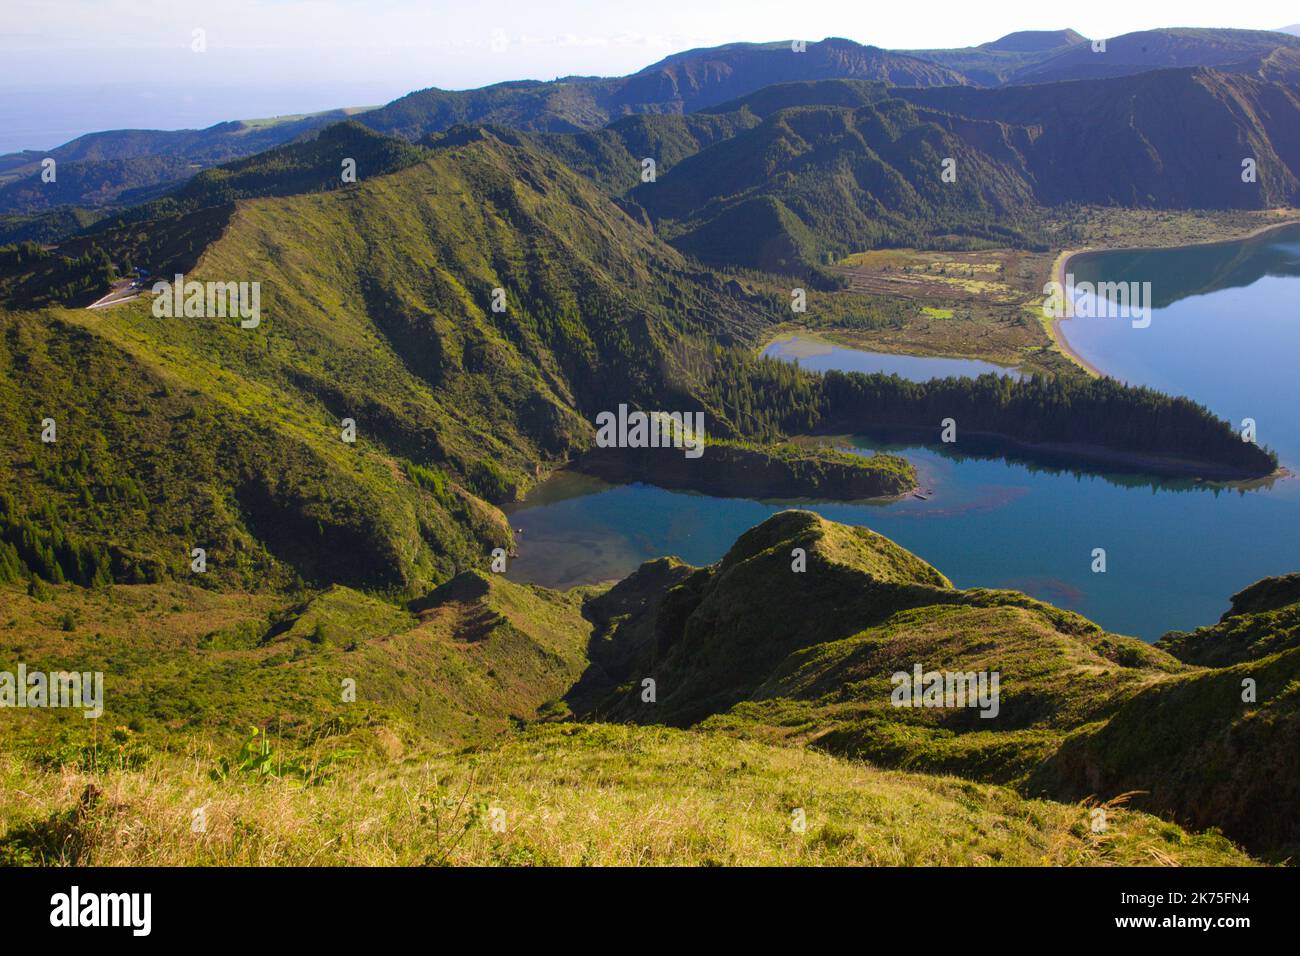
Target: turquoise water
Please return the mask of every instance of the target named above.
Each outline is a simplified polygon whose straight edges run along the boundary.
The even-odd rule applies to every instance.
[[[800,502],[835,521],[870,526],[928,560],[960,586],[1012,587],[1084,614],[1111,630],[1153,640],[1169,629],[1187,629],[1218,620],[1233,592],[1263,576],[1300,570],[1300,481],[1292,478],[1249,490],[1053,470],[1000,459],[961,458],[934,446],[889,446],[913,460],[929,498],[882,503]],[[1118,377],[1193,397],[1227,418],[1255,417],[1261,442],[1275,448],[1291,471],[1300,471],[1300,240],[1299,228],[1249,242],[1163,253],[1107,253],[1075,261],[1076,278],[1151,281],[1156,305],[1149,328],[1137,329],[1119,319],[1073,319],[1062,324],[1069,342],[1090,362]],[[511,563],[510,577],[560,587],[621,577],[650,557],[673,554],[698,565],[717,560],[740,533],[789,503],[714,498],[639,485],[611,487],[580,476],[561,475],[544,485],[510,517],[519,534],[519,557]],[[1107,572],[1091,573],[1093,548],[1106,549]],[[865,450],[886,446],[858,437],[855,445]]]

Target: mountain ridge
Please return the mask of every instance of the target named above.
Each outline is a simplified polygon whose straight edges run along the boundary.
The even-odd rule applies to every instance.
[[[1210,66],[1265,75],[1283,82],[1295,82],[1297,71],[1291,57],[1276,55],[1300,51],[1300,39],[1283,32],[1175,29],[1146,31],[1109,39],[1106,54],[1093,54],[1075,31],[1024,31],[964,50],[890,51],[837,37],[808,42],[804,53],[794,53],[791,41],[728,44],[676,53],[625,77],[566,77],[553,81],[509,81],[474,90],[452,91],[433,88],[411,92],[381,107],[330,111],[271,123],[231,121],[200,131],[108,131],[86,134],[50,151],[26,151],[0,156],[0,215],[36,217],[58,208],[93,208],[155,199],[159,190],[199,169],[293,140],[334,119],[357,115],[375,130],[416,140],[464,123],[494,124],[532,132],[575,132],[602,127],[624,115],[692,112],[776,83],[845,77],[885,81],[895,86],[918,87],[1043,83],[1094,75],[1122,75],[1169,66]],[[65,164],[59,189],[41,189],[39,161],[48,156]],[[12,236],[40,228],[40,224],[19,220],[3,227]],[[1088,58],[1107,56],[1104,67]],[[1057,38],[1063,46],[1046,47]]]

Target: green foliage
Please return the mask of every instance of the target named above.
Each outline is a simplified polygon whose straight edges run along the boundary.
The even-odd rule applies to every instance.
[[[286,755],[272,748],[269,740],[261,728],[252,727],[249,734],[232,760],[224,756],[219,757],[215,766],[209,772],[210,780],[227,781],[233,777],[250,778],[257,782],[283,778],[291,779],[305,786],[317,786],[326,782],[339,770],[341,765],[357,756],[356,749],[336,749],[318,757],[301,754]]]
[[[164,197],[130,209],[105,220],[96,227],[109,230],[130,223],[177,216],[254,197],[295,195],[347,188],[342,176],[344,158],[354,160],[357,180],[389,174],[418,162],[423,150],[408,143],[372,132],[353,120],[327,126],[305,141],[287,144],[198,173],[184,185]]]
[[[107,292],[117,274],[114,265],[106,251],[94,243],[74,257],[47,250],[31,241],[0,247],[0,302],[12,308],[37,308],[45,305],[70,303],[85,304]]]
[[[517,496],[517,485],[498,464],[489,459],[481,459],[473,464],[467,477],[478,495],[488,501],[495,503],[508,502]]]
[[[1051,444],[1079,444],[1219,466],[1252,475],[1267,475],[1277,468],[1277,455],[1251,443],[1243,442],[1230,425],[1190,399],[1165,395],[1152,389],[1125,385],[1112,379],[1038,375],[1019,380],[991,374],[972,378],[947,378],[915,383],[894,375],[830,372],[822,380],[825,422],[833,427],[914,429],[937,436],[942,419],[953,418],[966,435],[984,433],[1007,436],[1021,442]]]
[[[758,124],[682,160],[662,180],[637,187],[628,195],[646,209],[674,244],[707,262],[748,266],[781,273],[817,275],[818,265],[860,250],[881,246],[977,246],[981,243],[1046,248],[1035,222],[1033,189],[1028,176],[964,141],[934,117],[919,114],[909,103],[885,96],[876,86],[832,83],[793,85],[786,100],[799,104],[775,110]],[[939,172],[945,158],[954,158],[962,171],[955,182],[942,182]],[[771,91],[754,96],[758,110],[773,107]],[[842,93],[857,95],[858,103],[845,107]],[[728,106],[747,111],[752,108],[747,99]]]
[[[115,771],[137,770],[147,765],[153,758],[155,751],[148,743],[138,738],[128,727],[118,726],[108,733],[107,739],[101,739],[97,735],[88,741],[65,741],[33,750],[27,755],[33,765],[43,770],[55,772],[71,771],[92,774],[105,774]]]
[[[443,472],[435,467],[427,467],[409,462],[404,463],[405,472],[410,481],[434,495],[439,501],[450,504],[452,498],[450,482],[448,476]]]
[[[0,245],[16,244],[26,242],[50,244],[88,228],[104,217],[104,213],[72,206],[63,206],[47,212],[28,215],[0,215]]]
[[[1163,636],[1156,644],[1184,662],[1201,666],[1221,667],[1266,657],[1300,645],[1300,573],[1262,579],[1233,596],[1231,607],[1216,624],[1199,628],[1190,633],[1174,631]]]
[[[4,546],[0,551],[0,577],[12,581],[24,574],[33,575],[55,584],[72,582],[89,587],[105,585],[113,579],[113,562],[106,548],[101,544],[86,540],[68,530],[49,500],[45,500],[36,519],[20,514],[12,495],[0,492],[0,540]]]

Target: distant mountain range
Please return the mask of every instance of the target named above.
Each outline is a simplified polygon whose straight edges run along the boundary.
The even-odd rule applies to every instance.
[[[1028,64],[1008,78],[1012,83],[1037,83],[1128,75],[1161,68],[1204,66],[1222,68],[1234,72],[1252,72],[1257,63],[1279,49],[1300,50],[1300,43],[1288,35],[1272,31],[1200,29],[1164,29],[1132,33],[1105,40],[1105,49],[1095,49],[1092,43],[1078,43],[1037,63]]]
[[[527,137],[638,208],[673,245],[705,261],[788,273],[874,245],[933,243],[952,236],[1033,245],[1032,209],[1071,202],[1166,208],[1264,208],[1300,202],[1300,89],[1243,75],[1194,68],[1163,70],[1116,78],[986,89],[971,86],[900,89],[863,81],[829,80],[772,86],[734,101],[688,116],[629,116],[597,131],[573,135],[523,134],[493,127],[494,134],[513,141]],[[658,165],[654,183],[639,182],[642,156],[654,157]],[[1253,184],[1242,181],[1242,157],[1254,158],[1259,175]],[[943,160],[954,159],[955,182],[942,180]]]
[[[423,137],[416,145],[351,121],[308,132],[307,137],[203,172],[163,196],[157,187],[136,193],[158,197],[125,210],[100,209],[88,221],[63,208],[21,221],[63,240],[78,232],[86,238],[64,243],[65,252],[83,254],[96,235],[134,260],[159,262],[158,256],[124,237],[136,222],[166,219],[169,226],[137,233],[152,246],[170,243],[180,220],[243,199],[338,189],[341,159],[353,158],[364,177],[385,176],[420,160],[422,147],[441,150],[486,138],[548,154],[592,181],[628,214],[674,246],[705,263],[812,276],[818,267],[852,252],[884,245],[989,244],[1046,248],[1038,230],[1042,208],[1071,203],[1166,208],[1262,209],[1300,203],[1300,87],[1207,68],[1182,68],[1112,78],[990,88],[970,86],[899,88],[880,81],[836,79],[780,84],[689,114],[632,114],[597,130],[574,133],[529,132],[498,125],[461,125]],[[1256,181],[1242,181],[1243,157],[1255,160]],[[643,159],[656,162],[654,182],[641,182]],[[953,182],[941,175],[951,159]]]
[[[86,134],[50,151],[27,150],[0,156],[0,212],[34,213],[65,205],[93,207],[130,204],[150,199],[203,169],[254,154],[297,139],[356,114],[358,110],[341,109],[312,114],[263,120],[224,122],[202,130],[116,130]],[[41,162],[48,158],[57,162],[55,183],[43,183]]]
[[[625,78],[567,77],[550,82],[517,81],[467,91],[421,90],[372,111],[340,110],[278,120],[223,123],[204,130],[163,131],[121,130],[89,134],[48,152],[26,151],[0,156],[0,215],[27,217],[0,223],[0,239],[51,238],[94,217],[83,214],[74,221],[67,210],[126,206],[156,197],[200,170],[310,136],[324,126],[352,115],[374,130],[413,140],[463,124],[491,124],[531,132],[579,132],[597,129],[630,114],[694,114],[776,84],[834,79],[870,80],[901,88],[992,87],[1123,76],[1170,67],[1209,67],[1290,85],[1300,82],[1300,37],[1278,31],[1167,29],[1128,34],[1105,41],[1104,53],[1073,30],[1019,32],[979,46],[956,50],[889,51],[836,37],[809,43],[798,53],[791,42],[733,44],[678,53]],[[42,183],[40,162],[48,156],[59,163],[56,183]]]

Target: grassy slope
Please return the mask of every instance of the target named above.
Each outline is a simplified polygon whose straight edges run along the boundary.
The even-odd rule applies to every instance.
[[[499,516],[483,503],[509,500],[545,470],[588,443],[592,410],[680,395],[676,407],[691,407],[672,357],[684,332],[724,338],[744,332],[767,307],[764,301],[722,292],[575,174],[535,151],[502,144],[488,136],[436,150],[413,167],[339,191],[244,201],[218,218],[219,238],[195,254],[190,277],[261,282],[263,324],[249,331],[227,321],[152,318],[147,297],[103,313],[60,311],[2,318],[14,349],[6,372],[4,464],[14,475],[41,469],[40,459],[71,454],[106,431],[119,433],[106,445],[104,471],[160,475],[136,521],[120,533],[170,567],[194,544],[243,541],[252,565],[232,578],[232,560],[212,562],[215,576],[245,586],[252,575],[397,588],[413,593],[485,558],[509,537]],[[43,447],[36,441],[37,407],[66,412],[65,445]],[[115,370],[90,369],[76,387],[55,380],[71,349]],[[53,498],[74,530],[89,534],[69,496],[80,492],[74,483]],[[180,528],[179,504],[194,499],[211,502],[197,528]],[[109,411],[158,421],[155,431],[141,434],[105,420]],[[441,477],[419,485],[409,480],[409,465],[429,466]],[[156,272],[194,244],[156,249]],[[357,445],[338,440],[343,417],[357,420]],[[490,312],[491,289],[507,289],[508,313]],[[34,499],[51,489],[31,482],[23,490]]]
[[[0,862],[112,865],[409,865],[413,864],[598,865],[1244,865],[1251,861],[1218,835],[1190,836],[1174,825],[1121,808],[1108,811],[1108,831],[1094,835],[1087,807],[1024,800],[1008,790],[958,780],[882,771],[806,752],[665,729],[590,725],[536,729],[493,748],[350,767],[327,784],[305,788],[280,780],[211,782],[211,754],[182,755],[143,769],[100,774],[35,772],[10,756],[0,755]],[[206,832],[192,833],[192,812],[203,807]],[[806,832],[792,831],[792,810],[804,809]]]
[[[71,586],[52,588],[49,600],[36,599],[13,587],[2,588],[5,637],[0,642],[0,670],[14,671],[21,661],[31,670],[97,670],[105,673],[104,716],[87,722],[77,710],[5,710],[3,718],[9,743],[51,761],[100,759],[93,742],[105,744],[103,727],[128,727],[132,740],[151,751],[173,747],[178,739],[232,742],[257,724],[296,744],[339,735],[365,750],[384,750],[396,742],[453,745],[486,739],[561,697],[583,673],[590,626],[581,614],[581,598],[509,582],[497,576],[467,572],[407,609],[339,586],[288,600],[263,594],[215,593],[181,584],[118,586],[93,591]],[[356,702],[343,701],[343,680],[356,681]]]
[[[1270,859],[1293,861],[1300,848],[1300,829],[1293,811],[1300,797],[1295,757],[1300,741],[1300,650],[1295,649],[1247,663],[1198,673],[1154,685],[1132,699],[1104,724],[1082,728],[1032,775],[1026,788],[1066,800],[1084,792],[1106,798],[1125,793],[1134,794],[1132,805],[1171,816],[1190,827],[1214,826]],[[1247,679],[1255,682],[1255,700],[1246,702],[1244,687]]]
[[[1000,217],[1003,226],[1033,204],[1032,192],[1006,143],[968,143],[935,123],[922,121],[910,106],[897,99],[887,99],[856,106],[799,105],[774,112],[757,125],[679,162],[661,181],[636,187],[629,196],[645,207],[679,247],[707,261],[733,263],[780,272],[797,272],[808,263],[824,262],[875,245],[915,242],[932,233],[964,232],[1007,240],[1015,231],[993,225]],[[793,93],[826,89],[813,99],[840,100],[833,84],[799,85]],[[941,181],[941,160],[955,157],[961,172],[954,184]],[[869,101],[877,96],[874,87],[864,86]],[[749,238],[736,246],[738,236]]]
[[[1135,793],[1134,804],[1199,828],[1214,826],[1271,858],[1285,858],[1298,841],[1292,806],[1300,789],[1291,755],[1296,745],[1300,651],[1291,649],[1221,671],[1201,672],[1138,640],[1108,634],[1084,618],[1011,592],[952,589],[927,565],[871,532],[834,525],[808,513],[784,512],[745,534],[719,565],[705,569],[647,567],[619,586],[635,596],[639,573],[660,578],[663,595],[652,601],[626,601],[606,615],[611,692],[602,698],[588,690],[586,712],[646,723],[670,723],[772,743],[805,744],[884,765],[1014,784],[1025,792],[1076,800],[1094,794],[1108,800]],[[1000,673],[1000,711],[988,720],[969,708],[899,708],[892,705],[890,674],[920,665],[927,670]],[[1260,586],[1269,599],[1243,599],[1256,633],[1271,633],[1297,606],[1280,588]],[[808,550],[808,571],[791,572],[791,548]],[[1257,703],[1242,701],[1242,680],[1257,681]],[[641,680],[656,680],[657,702],[643,701]],[[632,649],[621,657],[616,650],[625,631]]]
[[[1300,573],[1263,579],[1233,595],[1231,607],[1217,624],[1199,628],[1192,632],[1169,632],[1156,644],[1180,659],[1192,664],[1208,666],[1224,666],[1265,657],[1300,646]]]
[[[1019,780],[1059,745],[1067,731],[1107,714],[1142,687],[1182,668],[1176,660],[1134,639],[1109,635],[1087,620],[1013,592],[953,589],[938,572],[877,534],[828,522],[809,512],[783,512],[745,534],[717,567],[696,572],[645,612],[655,618],[650,626],[633,615],[627,621],[632,641],[647,648],[627,672],[656,678],[659,699],[653,706],[641,702],[639,679],[628,682],[603,703],[602,712],[642,721],[705,725],[767,740],[796,740],[894,765],[971,774],[1001,781]],[[890,705],[891,674],[917,663],[927,670],[1000,671],[1003,704],[997,719],[985,719],[968,710],[900,709]],[[793,548],[807,550],[807,570],[798,574],[791,569]],[[650,646],[637,631],[653,630],[656,641]]]
[[[1200,829],[1217,826],[1273,859],[1286,848],[1299,651],[1218,671],[1197,671],[1140,642],[1107,634],[1080,617],[1012,592],[955,589],[932,568],[882,537],[799,512],[783,512],[745,534],[719,565],[700,570],[663,558],[615,586],[558,593],[470,571],[404,607],[336,586],[288,600],[265,594],[219,594],[178,584],[51,589],[47,600],[6,587],[0,667],[93,668],[106,671],[106,716],[93,723],[65,711],[6,711],[5,771],[33,777],[0,811],[0,853],[50,861],[75,850],[95,862],[418,862],[443,858],[458,862],[1234,862],[1233,851],[1217,836],[1189,838],[1176,826],[1120,810],[1126,799]],[[988,722],[971,712],[890,707],[888,674],[918,662],[928,669],[999,670],[1002,713]],[[236,773],[219,782],[205,779],[252,725],[267,729],[279,762],[308,767],[312,787]],[[690,732],[574,725],[511,739],[511,727],[568,717],[568,707],[594,718],[696,724]],[[453,846],[428,832],[432,813],[453,830],[491,805],[506,806],[511,824],[505,837],[478,828]],[[214,807],[213,832],[197,844],[162,838],[185,831],[189,801]],[[939,773],[1010,785],[1085,806],[1027,802],[1011,791],[928,776]],[[1119,816],[1105,836],[1090,835],[1084,818],[1094,794]],[[809,846],[776,840],[797,805],[810,812]],[[1260,706],[1244,708],[1235,700],[1243,674],[1259,679]],[[77,810],[77,798],[89,782],[109,795],[90,810]],[[596,815],[578,838],[565,822],[578,808]],[[367,808],[364,831],[339,816],[358,801]],[[641,677],[658,680],[658,704],[640,703]],[[790,571],[791,548],[807,549],[808,570]],[[340,700],[341,680],[357,680],[356,703]],[[845,757],[909,771],[884,774]],[[383,830],[383,844],[360,839]],[[135,844],[125,832],[154,835]]]
[[[509,534],[483,499],[501,500],[530,480],[530,470],[582,442],[580,411],[608,397],[611,385],[649,396],[682,384],[669,360],[680,333],[746,334],[737,297],[723,294],[576,176],[528,148],[473,137],[443,146],[410,169],[339,192],[242,202],[194,268],[201,277],[256,279],[264,284],[264,324],[256,336],[219,322],[154,320],[143,301],[106,314],[60,311],[5,317],[4,467],[33,510],[48,498],[72,533],[120,537],[142,559],[183,574],[189,545],[217,541],[209,583],[228,588],[342,580],[417,594],[483,557]],[[659,718],[688,723],[712,715],[720,728],[775,740],[793,736],[899,763],[1015,780],[1077,722],[1102,720],[1147,682],[1164,694],[1178,665],[1139,644],[1105,635],[1080,618],[1009,592],[957,592],[939,573],[878,535],[784,516],[748,533],[716,569],[660,573],[678,587],[606,621],[598,640],[618,645],[633,634],[661,682]],[[118,714],[146,737],[169,727],[228,738],[253,721],[301,739],[356,736],[371,751],[393,752],[418,733],[453,742],[479,739],[548,707],[583,671],[582,643],[597,641],[582,618],[581,596],[499,591],[470,574],[409,612],[348,591],[324,591],[291,606],[236,591],[214,596],[175,583],[121,590],[120,635],[98,649],[75,611],[99,621],[104,593],[67,588],[11,626],[20,643],[40,634],[42,659],[99,662],[121,678]],[[870,695],[879,665],[933,651],[975,668],[1011,652],[1030,693],[1007,696],[1008,734],[993,740],[976,728],[898,721],[882,729]],[[382,699],[351,723],[335,704],[340,670],[360,666]],[[180,616],[205,605],[230,625],[215,629],[196,618],[149,639],[137,600],[165,602]],[[483,292],[500,282],[515,301],[558,304],[495,318]],[[40,445],[35,425],[50,402],[60,409],[60,444]],[[361,425],[358,447],[337,441],[337,419],[351,412]],[[648,673],[617,649],[614,683]],[[19,714],[24,727],[49,742],[48,714]],[[809,571],[793,576],[789,566],[793,546],[808,546]],[[197,679],[188,664],[206,640],[212,653]],[[969,648],[969,633],[994,633],[996,648]],[[1280,739],[1270,731],[1249,740],[1264,755]],[[439,469],[427,482],[413,479],[417,462]],[[1211,725],[1219,728],[1232,714],[1212,707]],[[381,570],[382,578],[348,578],[360,568]],[[410,680],[414,673],[439,675],[432,687]]]
[[[1219,623],[1189,633],[1171,632],[1158,645],[1184,660],[1210,667],[1153,685],[1125,702],[1108,721],[1080,728],[1028,781],[1029,790],[1067,799],[1084,792],[1106,797],[1134,791],[1133,806],[1157,809],[1195,827],[1214,825],[1277,860],[1293,858],[1300,849],[1300,828],[1292,811],[1300,797],[1294,755],[1300,743],[1300,649],[1295,644],[1300,617],[1299,575],[1265,579],[1234,595],[1232,606]]]

